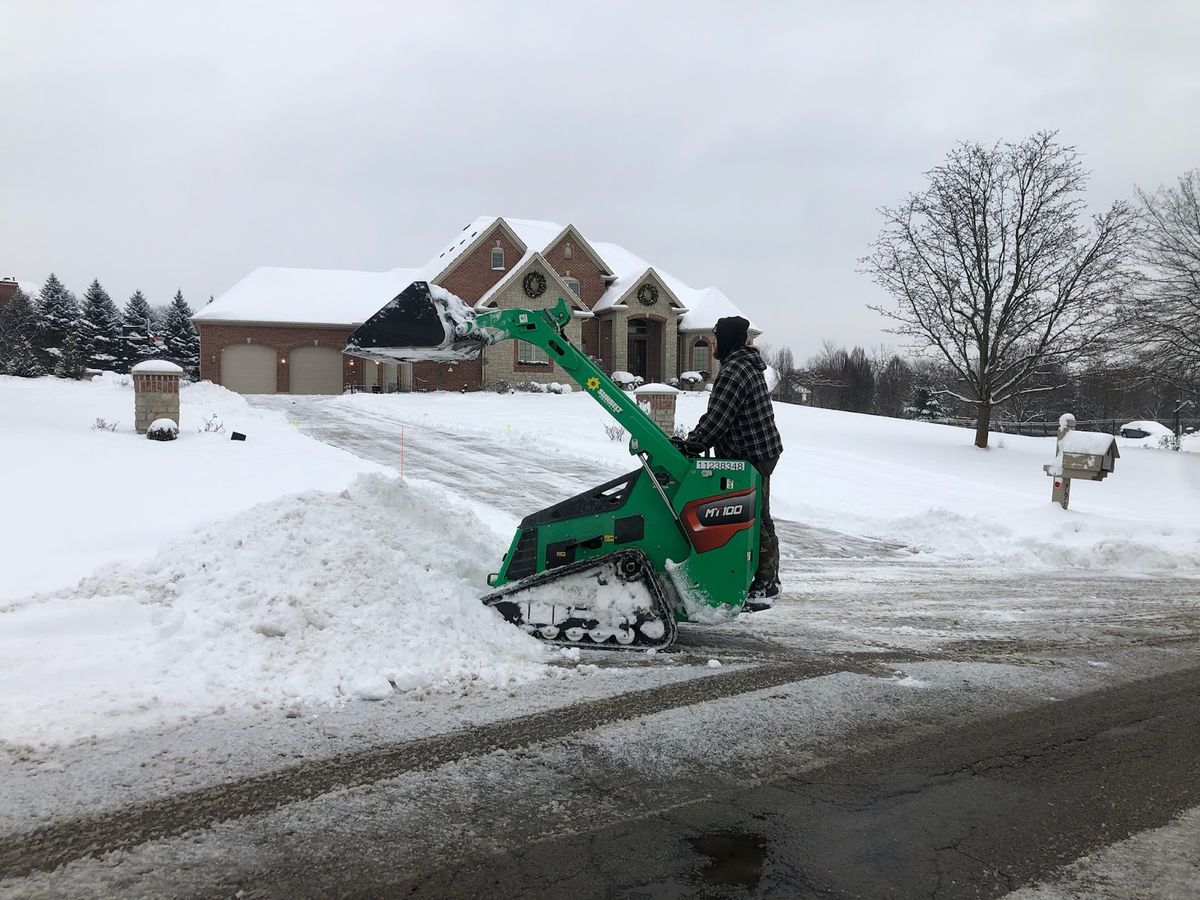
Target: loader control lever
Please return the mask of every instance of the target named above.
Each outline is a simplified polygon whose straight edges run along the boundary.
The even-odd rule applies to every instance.
[[[686,456],[696,458],[704,456],[708,448],[701,443],[677,437],[671,437],[670,440],[672,444]]]

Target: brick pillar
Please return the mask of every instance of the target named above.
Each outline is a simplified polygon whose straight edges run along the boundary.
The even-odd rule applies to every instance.
[[[669,435],[673,433],[675,425],[676,402],[679,391],[667,385],[661,384],[650,384],[635,389],[634,393],[639,404],[662,430]]]
[[[137,433],[144,434],[155,420],[161,418],[171,419],[178,425],[180,421],[179,389],[183,369],[170,362],[159,360],[150,360],[133,366],[132,372],[135,400],[135,426]]]

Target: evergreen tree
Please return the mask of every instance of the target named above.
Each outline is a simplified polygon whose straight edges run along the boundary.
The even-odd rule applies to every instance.
[[[153,358],[157,355],[157,347],[153,341],[152,311],[150,305],[139,289],[130,298],[125,307],[122,316],[122,328],[123,334],[121,360],[121,372],[128,372],[133,366],[142,361]]]
[[[85,373],[86,363],[86,357],[83,346],[83,340],[80,332],[67,334],[56,363],[53,374],[57,377],[76,379],[82,378]]]
[[[164,304],[151,306],[151,334],[156,337],[161,337],[165,336],[167,323],[170,312],[170,304]]]
[[[44,368],[51,369],[55,367],[69,336],[74,335],[78,343],[82,327],[82,313],[77,299],[52,273],[47,279],[40,291],[37,307],[37,326],[34,341],[34,347]]]
[[[29,297],[19,289],[6,306],[0,308],[0,373],[22,377],[33,377],[45,374],[34,350],[34,338],[36,334],[37,320],[36,311]]]
[[[121,353],[122,325],[120,312],[97,280],[93,280],[84,296],[83,323],[83,348],[88,366],[104,370],[116,370]]]
[[[199,338],[191,319],[193,312],[178,289],[168,310],[166,327],[164,332],[167,358],[179,365],[189,373],[194,374],[198,372],[199,364]]]
[[[946,414],[939,395],[927,387],[917,387],[914,391],[909,406],[905,408],[905,415],[910,418],[924,419],[928,420],[944,418]]]

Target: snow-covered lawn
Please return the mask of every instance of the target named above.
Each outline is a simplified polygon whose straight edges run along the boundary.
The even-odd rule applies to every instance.
[[[133,394],[128,378],[108,375],[93,382],[71,382],[50,378],[30,380],[0,376],[0,466],[4,472],[4,516],[0,516],[0,601],[71,584],[106,562],[145,559],[168,539],[189,534],[199,526],[223,520],[281,495],[304,490],[341,490],[360,473],[382,471],[381,467],[302,436],[283,416],[254,409],[243,398],[207,382],[183,388],[180,438],[172,443],[152,442],[134,432]],[[206,419],[224,425],[225,432],[200,433]],[[115,431],[92,429],[98,418],[117,426]],[[229,440],[233,430],[247,434],[246,442]]]
[[[477,600],[512,531],[507,516],[481,515],[489,499],[410,479],[304,436],[282,412],[256,409],[240,397],[206,383],[184,389],[180,440],[159,444],[133,434],[130,385],[111,377],[88,383],[0,378],[0,460],[6,472],[6,515],[0,526],[0,742],[53,743],[236,708],[290,709],[405,692],[460,691],[509,686],[573,671],[552,665],[555,654],[503,623]],[[776,515],[845,533],[885,538],[952,565],[1003,561],[1011,570],[1081,568],[1194,574],[1200,566],[1200,455],[1125,447],[1114,474],[1102,484],[1076,483],[1069,512],[1050,504],[1050,482],[1040,468],[1053,455],[1053,438],[997,437],[993,450],[976,450],[966,430],[791,406],[776,406],[786,450],[772,487]],[[612,421],[585,393],[360,395],[321,399],[367,430],[385,421],[477,438],[478,451],[456,462],[512,480],[532,454],[587,461],[599,480],[634,467],[624,440],[610,441],[603,428]],[[704,412],[706,394],[681,394],[679,420],[690,425]],[[227,433],[199,433],[202,420],[216,414]],[[115,432],[90,428],[97,417],[121,423]],[[228,440],[233,429],[247,434],[245,443]]]

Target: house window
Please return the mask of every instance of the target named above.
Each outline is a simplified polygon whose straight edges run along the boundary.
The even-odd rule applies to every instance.
[[[581,296],[580,280],[573,278],[564,278],[565,282],[569,288],[577,297]]]
[[[500,247],[494,247],[491,252],[491,268],[494,270],[500,270],[504,269],[504,250]]]
[[[531,344],[522,341],[518,343],[518,363],[525,365],[549,365],[549,358],[546,352],[541,348]]]
[[[643,319],[633,319],[628,321],[628,333],[631,335],[645,335],[648,333],[647,320]]]
[[[701,372],[710,370],[710,350],[707,340],[698,341],[693,347],[692,354],[692,370]]]

